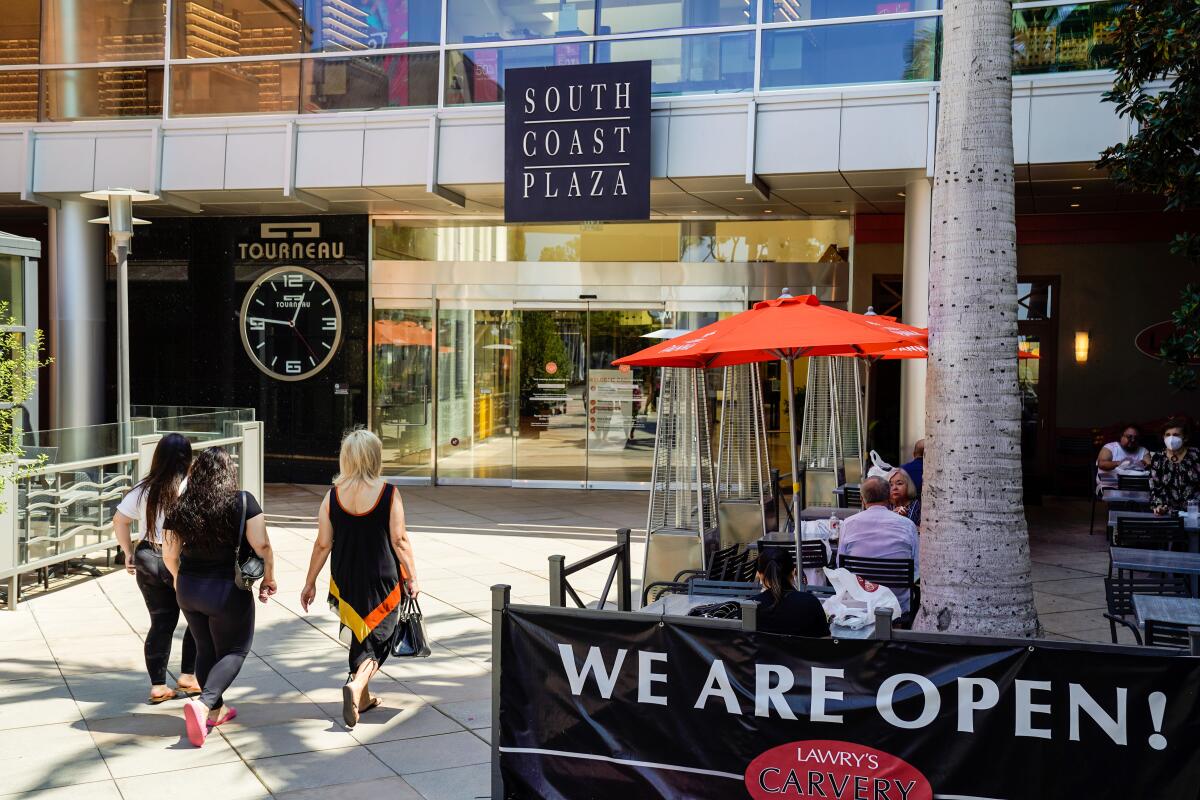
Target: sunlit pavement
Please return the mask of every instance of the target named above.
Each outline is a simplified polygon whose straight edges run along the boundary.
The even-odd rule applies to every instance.
[[[184,735],[180,700],[149,707],[141,644],[149,619],[132,577],[118,569],[98,578],[76,578],[29,597],[16,612],[0,614],[0,797],[225,800],[274,797],[456,800],[487,797],[490,719],[490,585],[511,584],[513,602],[547,603],[547,556],[561,553],[571,562],[612,544],[613,529],[645,526],[644,493],[447,487],[405,487],[403,492],[423,590],[422,603],[435,653],[428,659],[389,662],[372,686],[385,702],[349,731],[340,723],[340,687],[346,675],[346,650],[336,641],[337,621],[322,603],[305,616],[297,603],[315,533],[314,518],[322,490],[316,487],[273,486],[266,498],[281,594],[258,611],[253,653],[227,698],[239,708],[239,718],[215,731],[201,750],[191,748]],[[1030,509],[1038,607],[1047,637],[1108,641],[1109,630],[1101,614],[1107,558],[1102,533],[1088,537],[1086,502],[1059,501]],[[599,565],[571,580],[585,600],[595,599],[608,570]],[[635,563],[640,565],[640,547],[633,547]],[[172,664],[178,666],[178,636]]]

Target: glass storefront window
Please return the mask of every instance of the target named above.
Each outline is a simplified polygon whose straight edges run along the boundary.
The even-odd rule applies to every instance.
[[[171,115],[178,116],[267,113],[296,113],[299,106],[300,76],[301,63],[297,61],[257,61],[235,64],[231,63],[178,65],[171,67]]]
[[[41,61],[48,64],[65,64],[162,59],[165,55],[165,2],[159,0],[43,0],[41,20]]]
[[[410,54],[332,59],[326,58],[303,61],[302,111],[317,112],[437,105],[438,53]]]
[[[509,40],[518,40],[590,35],[594,33],[595,0],[560,0],[548,3],[531,3],[512,0],[447,0],[447,12],[446,35],[448,43],[470,43]]]
[[[446,105],[503,102],[503,86],[505,69],[591,63],[591,45],[584,43],[561,44],[446,51]]]
[[[7,0],[3,5],[3,14],[0,14],[0,65],[35,64],[39,62],[40,40],[40,0]]]
[[[173,58],[200,58],[275,55],[315,52],[351,52],[404,46],[437,44],[440,39],[440,3],[435,0],[376,0],[366,3],[353,3],[346,0],[178,0],[173,6]]]
[[[45,120],[54,121],[162,116],[163,67],[106,67],[102,68],[49,70],[42,73],[46,94]]]
[[[456,261],[578,262],[582,261],[629,262],[678,261],[680,240],[680,223],[603,223],[556,225],[468,225],[375,219],[373,237],[375,258],[391,260]]]
[[[750,31],[732,33],[599,42],[595,44],[597,62],[651,60],[652,92],[657,95],[743,91],[753,89],[754,49],[754,34]]]
[[[40,76],[38,71],[0,71],[0,121],[34,121],[38,119],[39,84]]]
[[[814,219],[787,221],[703,221],[683,224],[681,262],[775,262],[806,263],[847,260],[846,254],[838,248],[849,241],[850,221],[845,219]]]
[[[771,29],[763,32],[762,72],[761,87],[766,88],[783,88],[830,85],[927,80],[937,79],[938,47],[938,20],[933,17],[890,21],[820,26],[792,29]]]
[[[7,0],[0,15],[0,65],[38,64],[40,45],[40,0]],[[0,71],[0,121],[34,121],[38,119],[39,75],[37,71]]]
[[[1112,67],[1114,53],[1113,36],[1117,18],[1125,3],[1098,3],[1023,9],[1013,11],[1013,74],[1022,74],[1099,69]]]
[[[373,347],[374,375],[372,424],[383,445],[385,474],[428,478],[431,473],[433,414],[430,386],[431,364],[434,340],[432,308],[413,308],[375,308],[373,323]]]
[[[720,27],[751,24],[755,23],[756,3],[749,0],[657,0],[649,3],[644,0],[614,0],[601,5],[598,31],[601,35],[682,28]]]
[[[0,325],[8,325],[10,320],[19,325],[24,323],[24,258],[16,255],[0,255],[0,321]]]
[[[880,2],[880,0],[764,0],[764,20],[770,22],[793,22],[810,20],[883,15],[941,9],[940,0],[896,0]]]

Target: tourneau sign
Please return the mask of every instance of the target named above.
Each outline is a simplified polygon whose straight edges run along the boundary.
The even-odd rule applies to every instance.
[[[648,220],[650,208],[650,61],[512,69],[505,71],[505,222]]]

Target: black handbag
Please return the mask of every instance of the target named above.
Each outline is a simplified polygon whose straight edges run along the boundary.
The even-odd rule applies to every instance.
[[[234,572],[234,583],[238,588],[252,592],[254,583],[261,579],[265,573],[265,562],[251,548],[251,554],[243,560],[241,556],[242,546],[245,541],[245,533],[247,509],[245,492],[239,493],[242,505],[238,536],[238,543],[235,549]]]
[[[396,657],[428,657],[431,653],[420,607],[416,599],[406,594],[399,608],[397,626],[391,641],[391,654]]]

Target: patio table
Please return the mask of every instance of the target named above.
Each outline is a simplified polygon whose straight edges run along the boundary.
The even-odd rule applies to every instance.
[[[639,613],[645,613],[663,616],[687,616],[690,610],[699,606],[747,599],[725,595],[705,595],[667,594],[639,609]],[[831,626],[831,637],[843,639],[868,639],[874,635],[874,622],[860,629],[850,629],[835,625]]]
[[[836,515],[839,519],[844,520],[860,512],[860,508],[839,508],[823,506],[811,506],[803,509],[800,516],[802,521],[807,521],[828,520],[831,515]]]
[[[1118,570],[1184,575],[1192,576],[1192,594],[1197,594],[1200,581],[1200,553],[1189,553],[1170,551],[1120,547],[1110,547],[1112,567]]]
[[[1107,530],[1110,535],[1115,531],[1118,517],[1149,519],[1167,519],[1171,517],[1158,517],[1151,512],[1110,510],[1108,516]],[[1188,545],[1191,552],[1200,552],[1200,518],[1194,521],[1186,517],[1179,517],[1183,519],[1184,529],[1189,535]]]
[[[1102,500],[1107,503],[1128,503],[1146,505],[1150,504],[1150,492],[1147,490],[1131,490],[1106,487],[1102,489]]]
[[[1200,628],[1200,599],[1164,596],[1135,594],[1132,599],[1138,626],[1144,628],[1147,620]]]

